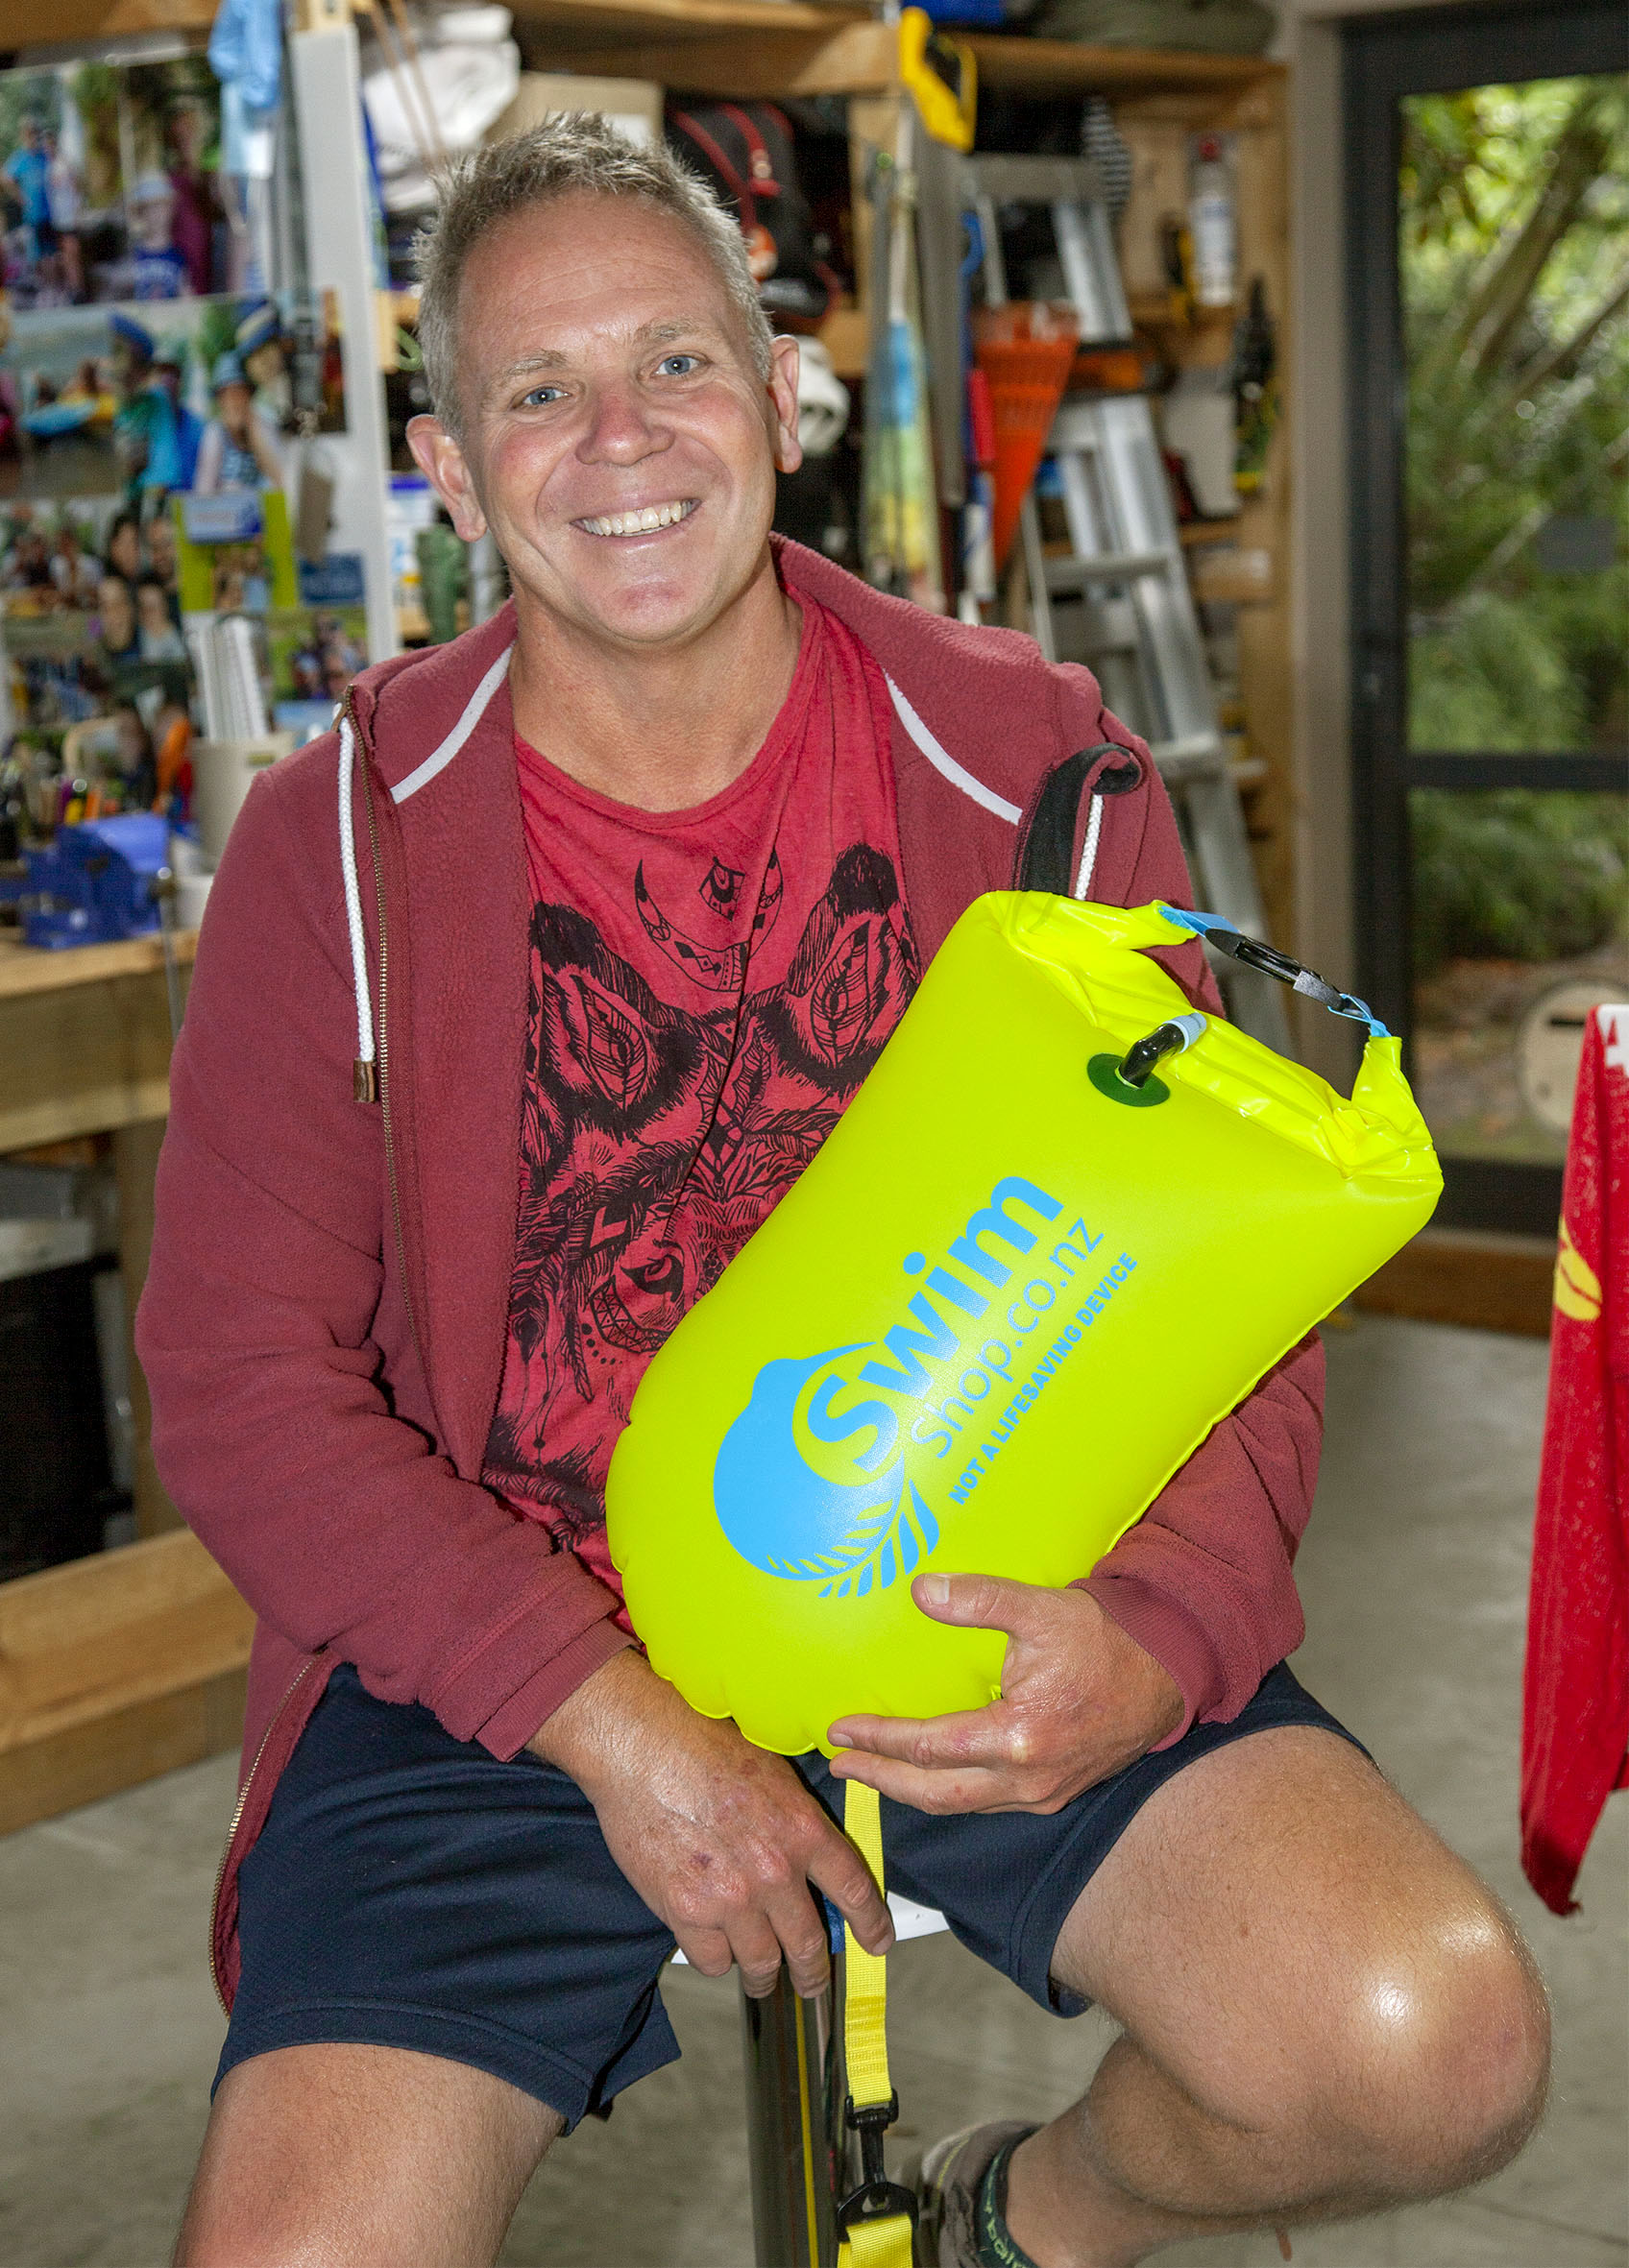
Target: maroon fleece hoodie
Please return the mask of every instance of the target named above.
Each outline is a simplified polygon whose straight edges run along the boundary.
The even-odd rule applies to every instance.
[[[342,827],[343,736],[328,735],[263,775],[249,797],[213,884],[173,1078],[151,1267],[136,1325],[160,1474],[182,1512],[260,1617],[251,1665],[243,1790],[216,1899],[215,1966],[224,1999],[236,1989],[235,1871],[333,1664],[350,1660],[376,1697],[428,1706],[451,1733],[507,1758],[620,1644],[613,1595],[539,1524],[511,1516],[479,1483],[501,1372],[516,1218],[529,910],[505,659],[516,626],[508,610],[450,645],[376,665],[352,688],[350,824]],[[1027,637],[961,626],[879,594],[813,554],[786,547],[790,577],[856,631],[896,688],[894,765],[905,897],[924,961],[975,895],[1013,885],[1028,826],[1050,775],[1076,751],[1119,742],[1088,768],[1076,820],[1074,860],[1092,850],[1091,898],[1105,903],[1192,902],[1173,815],[1146,749],[1106,712],[1088,671],[1047,664]],[[1088,1580],[1101,1604],[1176,1677],[1192,1719],[1228,1719],[1302,1635],[1290,1562],[1310,1508],[1320,1436],[1322,1353],[1308,1340],[1222,1423]],[[377,1043],[377,1100],[355,1099],[359,958]],[[1196,1000],[1219,1005],[1197,944],[1161,955]],[[342,835],[356,843],[355,952],[348,920]],[[1127,749],[1141,775],[1127,793]]]

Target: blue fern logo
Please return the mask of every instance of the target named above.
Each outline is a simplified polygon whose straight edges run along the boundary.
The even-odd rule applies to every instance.
[[[772,1361],[758,1372],[746,1406],[725,1435],[715,1463],[714,1494],[716,1513],[732,1547],[751,1564],[777,1578],[818,1584],[820,1597],[860,1597],[910,1574],[938,1541],[938,1525],[905,1472],[897,1417],[887,1404],[873,1399],[834,1413],[831,1402],[846,1382],[838,1374],[820,1380],[819,1374],[857,1346],[843,1346],[806,1358]],[[815,1442],[841,1448],[835,1461],[854,1477],[834,1480],[814,1467],[798,1444],[804,1428]],[[819,1378],[800,1414],[806,1389]],[[849,1445],[868,1434],[858,1453]]]

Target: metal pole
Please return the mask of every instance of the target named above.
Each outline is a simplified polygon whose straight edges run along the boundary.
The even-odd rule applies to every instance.
[[[841,1966],[834,1961],[834,1982],[815,1999],[800,2000],[782,1970],[773,1993],[760,2000],[742,1995],[743,2052],[756,2268],[834,2268],[838,2249],[834,2194],[844,2183],[847,2148],[842,2108],[846,2087],[839,2028],[835,2022]]]
[[[387,520],[388,455],[383,381],[378,367],[373,223],[364,173],[356,32],[347,17],[335,28],[295,33],[290,41],[292,94],[298,124],[309,272],[314,285],[333,287],[339,297],[346,407],[346,432],[326,438],[325,451],[336,470],[332,502],[335,547],[364,557],[369,659],[376,662],[398,652]]]

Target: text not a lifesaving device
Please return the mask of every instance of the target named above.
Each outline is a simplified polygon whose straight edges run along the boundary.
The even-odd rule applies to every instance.
[[[1224,1022],[1201,1017],[1145,949],[1209,932],[1213,945],[1264,952],[1211,917],[1007,892],[980,898],[955,927],[863,1088],[799,1181],[659,1352],[640,1387],[609,1477],[609,1536],[632,1620],[655,1665],[703,1714],[733,1716],[751,1741],[790,1754],[825,1747],[830,1722],[847,1712],[926,1716],[983,1704],[1000,1689],[1002,1633],[946,1628],[916,1610],[909,1581],[927,1566],[1060,1585],[1088,1572],[1215,1425],[1276,1362],[1429,1218],[1442,1184],[1430,1139],[1400,1071],[1398,1043],[1373,1023],[1352,1098]],[[1361,1004],[1308,977],[1301,984],[1337,1011],[1368,1018]]]
[[[640,1386],[608,1476],[609,1538],[633,1623],[655,1667],[703,1714],[734,1717],[749,1740],[788,1754],[824,1748],[833,1720],[853,1712],[921,1718],[984,1705],[999,1693],[1005,1635],[936,1624],[914,1606],[910,1579],[925,1567],[1061,1585],[1090,1571],[1213,1427],[1294,1344],[1430,1218],[1443,1178],[1392,1039],[1359,1003],[1218,918],[1158,905],[1123,910],[1033,892],[985,895],[958,921],[863,1087],[809,1168],[658,1354]],[[910,2268],[914,2200],[885,2177],[882,2135],[897,2114],[884,2033],[885,1969],[849,1934],[845,1952],[850,2125],[861,2145],[853,2188],[836,2204],[839,2268]],[[1351,1099],[1235,1027],[1198,1013],[1147,949],[1198,936],[1369,1028]],[[882,1887],[882,1846],[875,1793],[849,1782],[844,1822]]]

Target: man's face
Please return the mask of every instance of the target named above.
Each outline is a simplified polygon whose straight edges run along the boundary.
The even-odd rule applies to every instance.
[[[514,217],[479,243],[463,275],[460,307],[460,396],[466,427],[462,446],[427,417],[408,427],[415,453],[468,541],[490,525],[519,593],[579,632],[619,649],[679,648],[710,626],[759,573],[775,502],[775,467],[796,467],[795,344],[779,340],[767,383],[755,371],[742,326],[712,264],[681,223],[636,202],[579,195]]]

